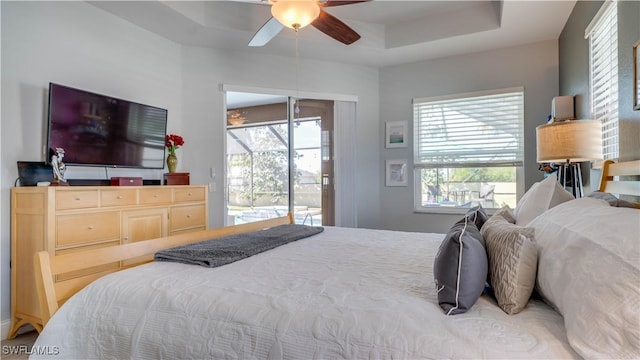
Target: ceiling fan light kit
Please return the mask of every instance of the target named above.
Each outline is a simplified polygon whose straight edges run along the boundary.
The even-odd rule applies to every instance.
[[[324,8],[329,7],[362,3],[371,0],[270,0],[272,17],[255,33],[247,46],[256,47],[264,46],[279,33],[283,30],[285,26],[297,30],[310,24],[317,29],[334,39],[348,46],[359,39],[360,35],[336,17],[323,10]]]
[[[282,24],[290,28],[297,30],[310,24],[320,15],[320,8],[316,0],[279,0],[273,2],[271,9],[272,15]]]

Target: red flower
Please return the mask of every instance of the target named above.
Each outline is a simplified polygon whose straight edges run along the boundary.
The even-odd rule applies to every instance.
[[[165,145],[168,149],[169,150],[169,154],[174,155],[175,155],[175,150],[184,145],[184,140],[181,136],[173,134],[167,134],[165,138]]]

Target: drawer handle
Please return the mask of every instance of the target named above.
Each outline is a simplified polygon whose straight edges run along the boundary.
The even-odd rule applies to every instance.
[[[185,217],[190,218],[191,218],[191,214],[189,214]]]
[[[122,199],[123,198],[120,194],[119,196],[118,194],[117,199]]]
[[[191,194],[189,191],[188,196],[192,196],[192,192]]]
[[[94,228],[94,226],[93,225],[89,225],[88,228],[88,230],[93,230]]]
[[[153,197],[156,198],[159,196],[158,194],[154,194]]]
[[[75,199],[76,201],[80,201],[82,199],[80,197],[76,196]]]

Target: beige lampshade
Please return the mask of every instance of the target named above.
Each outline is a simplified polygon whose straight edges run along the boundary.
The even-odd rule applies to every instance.
[[[602,126],[600,121],[596,120],[572,120],[542,125],[536,128],[537,152],[537,162],[579,162],[595,160],[603,158],[602,151]]]
[[[308,25],[318,17],[320,13],[320,9],[316,0],[278,0],[273,2],[271,9],[272,15],[282,24],[290,28],[299,29]]]

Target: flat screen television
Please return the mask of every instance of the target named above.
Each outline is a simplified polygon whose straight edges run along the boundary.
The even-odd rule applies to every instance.
[[[47,162],[51,162],[51,157],[57,147],[64,149],[63,163],[72,165],[158,169],[163,169],[165,161],[165,140],[167,120],[167,110],[56,84],[50,82],[49,89],[48,126],[47,147],[49,151]]]

